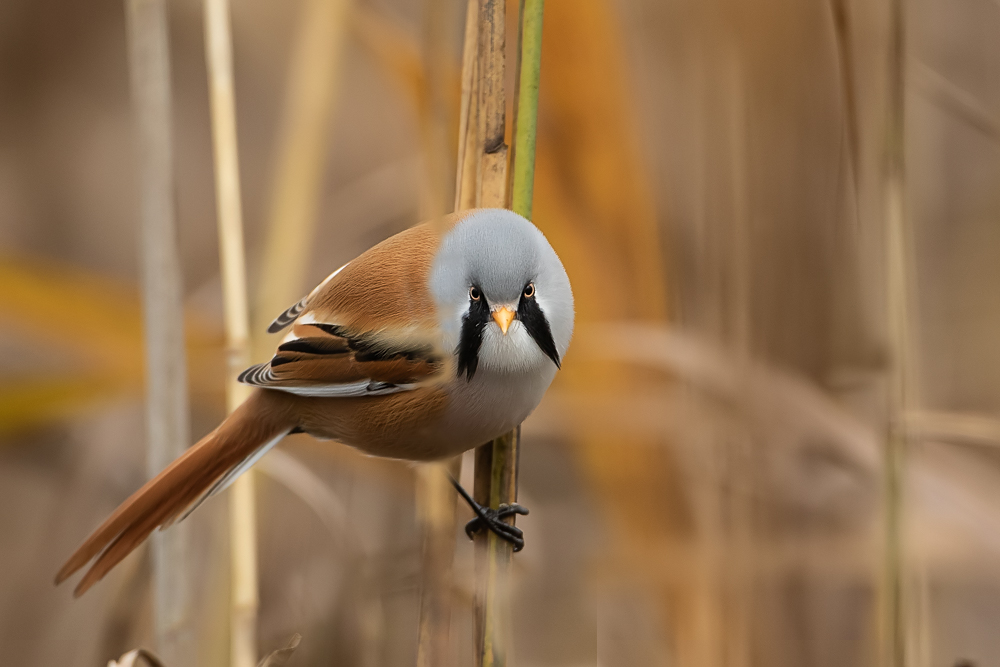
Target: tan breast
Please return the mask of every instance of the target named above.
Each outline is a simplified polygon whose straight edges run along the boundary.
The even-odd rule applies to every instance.
[[[411,391],[383,396],[350,398],[299,398],[298,413],[302,429],[315,436],[332,439],[378,456],[411,460],[433,460],[456,454],[453,444],[441,437],[440,423],[448,405],[448,395],[442,387],[423,387]]]

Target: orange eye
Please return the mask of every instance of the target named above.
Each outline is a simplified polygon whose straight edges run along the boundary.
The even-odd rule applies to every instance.
[[[481,291],[476,287],[474,286],[470,288],[469,294],[472,301],[479,301],[481,298]]]
[[[525,298],[532,298],[535,293],[535,287],[533,283],[529,283],[525,288],[523,294]]]

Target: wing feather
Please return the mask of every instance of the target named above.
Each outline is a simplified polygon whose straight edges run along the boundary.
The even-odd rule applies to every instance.
[[[240,375],[239,381],[248,385],[280,390],[299,395],[334,397],[383,395],[407,390],[435,381],[442,375],[445,356],[430,343],[415,336],[410,332],[368,331],[354,332],[341,325],[312,321],[305,324],[297,322],[290,335],[280,345],[270,361],[250,367]]]
[[[325,287],[340,273],[348,266],[349,263],[342,266],[332,273],[325,279],[305,297],[298,302],[287,309],[272,322],[268,328],[268,333],[272,334],[280,332],[296,320],[308,306],[310,301],[317,295],[322,293]]]
[[[368,396],[399,392],[434,383],[444,377],[452,356],[439,348],[441,338],[428,285],[429,272],[439,243],[439,231],[428,225],[419,225],[387,239],[330,275],[305,298],[282,313],[269,328],[272,333],[293,326],[269,362],[248,368],[238,379],[245,384],[309,396]],[[458,221],[463,214],[446,218],[443,230]]]
[[[306,307],[309,299],[308,295],[287,309],[270,324],[267,331],[271,334],[277,333],[284,329],[290,324],[295,321]]]

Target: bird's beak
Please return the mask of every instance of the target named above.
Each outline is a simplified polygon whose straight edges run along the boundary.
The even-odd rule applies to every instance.
[[[502,307],[492,312],[492,317],[501,329],[502,332],[505,336],[509,327],[515,316],[516,313],[505,307]]]

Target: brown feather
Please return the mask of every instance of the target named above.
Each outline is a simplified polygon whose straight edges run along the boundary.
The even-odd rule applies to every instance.
[[[188,450],[119,506],[115,511],[75,552],[57,574],[56,583],[61,583],[99,554],[97,560],[78,585],[74,593],[78,597],[145,540],[155,528],[169,522],[184,510],[219,478],[242,461],[256,449],[283,431],[296,425],[291,410],[292,397],[274,391],[257,390],[216,429]]]
[[[447,405],[447,394],[441,387],[427,386],[408,391],[376,397],[350,397],[344,398],[298,397],[296,405],[300,428],[317,437],[337,440],[378,456],[418,461],[439,459],[454,452],[442,451],[439,439],[426,437],[425,430],[441,418]]]
[[[306,311],[313,311],[318,320],[340,324],[352,329],[365,331],[397,327],[411,327],[424,322],[436,327],[433,301],[427,286],[429,274],[440,239],[438,231],[431,224],[421,224],[395,235],[373,247],[351,262],[315,294],[310,297]],[[443,230],[449,228],[467,214],[463,213],[447,217]]]
[[[404,358],[383,361],[357,362],[351,357],[333,358],[311,357],[282,364],[272,369],[275,379],[269,386],[280,387],[286,383],[293,386],[307,386],[311,384],[343,384],[365,380],[390,383],[414,382],[418,379],[425,379],[437,371],[440,364],[434,364],[425,360],[408,360]]]
[[[424,428],[442,416],[447,399],[438,382],[447,373],[451,357],[430,345],[437,332],[435,308],[428,286],[429,273],[442,234],[471,212],[447,215],[438,225],[423,224],[402,232],[368,250],[276,320],[272,332],[290,324],[300,341],[277,353],[271,370],[274,387],[357,382],[365,379],[389,384],[422,383],[417,390],[376,397],[342,398],[300,397],[280,391],[260,388],[224,422],[131,496],[81,545],[56,575],[58,584],[97,557],[74,591],[79,596],[136,548],[157,528],[169,525],[225,475],[259,447],[283,431],[296,426],[319,437],[336,438],[378,455],[419,460],[443,457],[437,438],[429,437]],[[311,312],[315,324],[291,321]]]
[[[440,235],[471,213],[467,211],[446,216],[438,226],[427,222],[408,229],[376,245],[345,266],[287,313],[297,309],[296,318],[311,314],[311,322],[295,321],[291,327],[295,340],[282,344],[271,362],[270,377],[259,375],[243,380],[258,386],[280,388],[349,384],[364,380],[390,384],[435,382],[445,368],[441,361],[447,354],[432,348],[438,329],[434,302],[428,288],[429,273],[440,242]],[[403,354],[397,358],[387,358],[357,353],[359,341],[380,351],[400,350]]]

